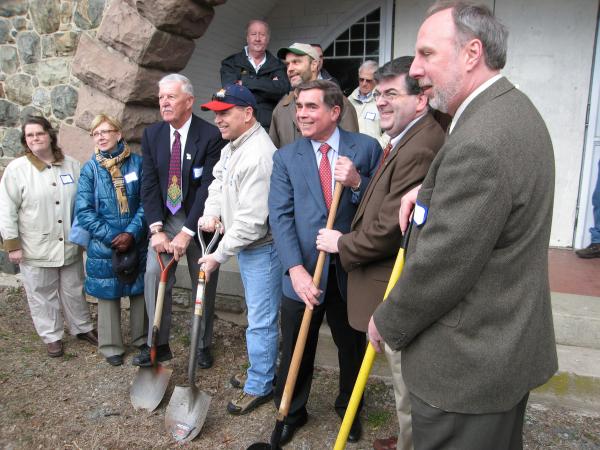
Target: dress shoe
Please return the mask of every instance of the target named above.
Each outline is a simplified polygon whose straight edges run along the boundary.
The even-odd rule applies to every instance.
[[[348,442],[355,443],[359,441],[362,435],[362,426],[360,420],[361,419],[357,416],[354,421],[350,429],[348,436]]]
[[[280,445],[283,446],[290,442],[293,438],[296,431],[307,423],[307,416],[305,416],[300,420],[293,424],[287,424],[287,423],[283,425],[281,437],[280,441]]]
[[[214,361],[209,348],[207,347],[205,348],[199,348],[197,355],[197,366],[202,369],[208,369],[212,367]]]
[[[48,356],[53,357],[59,357],[63,355],[63,347],[62,342],[63,341],[60,340],[53,342],[47,344],[47,350]]]
[[[98,330],[94,329],[85,333],[81,333],[77,334],[77,338],[81,340],[85,340],[91,344],[97,347],[98,343],[97,335],[97,331]]]
[[[397,448],[397,436],[393,436],[389,438],[379,439],[375,439],[373,443],[373,449],[376,450],[396,450]]]
[[[123,364],[123,356],[121,355],[112,355],[114,356],[107,357],[106,360],[110,365],[115,366],[119,366]]]
[[[143,367],[151,367],[152,365],[150,352],[150,348],[146,345],[143,345],[140,349],[140,353],[132,358],[132,365]],[[166,344],[157,346],[157,350],[156,359],[157,362],[163,362],[172,359],[173,355],[168,344]]]
[[[588,247],[578,250],[575,252],[578,257],[586,259],[595,258],[596,258],[600,257],[600,243],[591,243]]]

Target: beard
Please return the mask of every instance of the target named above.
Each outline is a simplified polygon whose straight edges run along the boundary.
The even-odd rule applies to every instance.
[[[445,86],[432,86],[432,94],[429,101],[431,107],[443,113],[448,113],[450,105],[460,92],[463,82],[463,74],[457,70],[449,76],[449,80]]]

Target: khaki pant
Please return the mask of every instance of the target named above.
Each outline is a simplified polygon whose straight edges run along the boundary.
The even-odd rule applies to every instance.
[[[63,315],[69,331],[73,335],[89,332],[94,328],[84,294],[83,285],[84,278],[82,261],[80,260],[70,265],[59,267],[36,267],[21,263],[20,270],[23,275],[23,281],[34,326],[38,334],[46,344],[63,339],[64,329]]]
[[[399,430],[397,446],[398,450],[413,450],[412,430],[411,407],[409,392],[402,377],[401,366],[401,352],[393,351],[386,343],[385,348],[385,354],[392,373],[392,378],[394,390],[396,406],[396,410],[399,424]]]
[[[106,358],[117,355],[122,355],[126,352],[123,342],[121,328],[121,299],[116,299],[108,300],[98,298],[98,351]],[[130,296],[130,332],[131,344],[138,347],[146,342],[147,330],[147,320],[145,312],[144,294],[138,295]]]

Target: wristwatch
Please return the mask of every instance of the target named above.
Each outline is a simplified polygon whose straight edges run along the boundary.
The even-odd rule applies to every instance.
[[[163,231],[163,230],[162,226],[158,225],[156,225],[152,227],[151,226],[150,231],[151,235],[154,235]]]
[[[356,187],[351,187],[351,191],[354,192],[358,192],[360,191],[360,187],[362,182],[362,178],[361,180],[360,178],[359,183]]]

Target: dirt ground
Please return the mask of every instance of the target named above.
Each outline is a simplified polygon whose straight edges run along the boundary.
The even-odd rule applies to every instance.
[[[41,341],[33,328],[23,291],[15,288],[0,288],[0,449],[148,449],[181,447],[165,432],[164,419],[165,409],[175,385],[185,385],[190,312],[180,308],[173,311],[172,346],[175,357],[168,364],[174,371],[163,403],[152,413],[135,411],[129,400],[129,386],[138,368],[131,365],[131,356],[136,353],[130,348],[123,367],[112,367],[88,344],[69,336],[65,338],[65,355],[61,358],[49,358]],[[212,396],[209,413],[199,436],[187,448],[212,449],[244,449],[256,441],[268,441],[277,414],[272,402],[245,416],[233,417],[225,411],[226,403],[239,393],[227,382],[232,374],[245,365],[244,328],[220,319],[215,322],[214,366],[210,370],[197,370],[197,385]],[[600,449],[600,418],[586,415],[565,408],[547,407],[530,402],[525,422],[525,446],[529,449]],[[339,421],[332,407],[337,388],[337,377],[334,371],[316,370],[309,406],[309,421],[286,448],[295,449],[332,449],[339,427]],[[392,388],[379,381],[369,381],[362,415],[364,431],[363,439],[358,444],[348,444],[347,449],[369,449],[374,438],[392,435],[395,428]],[[123,329],[127,329],[127,312],[123,311]]]

